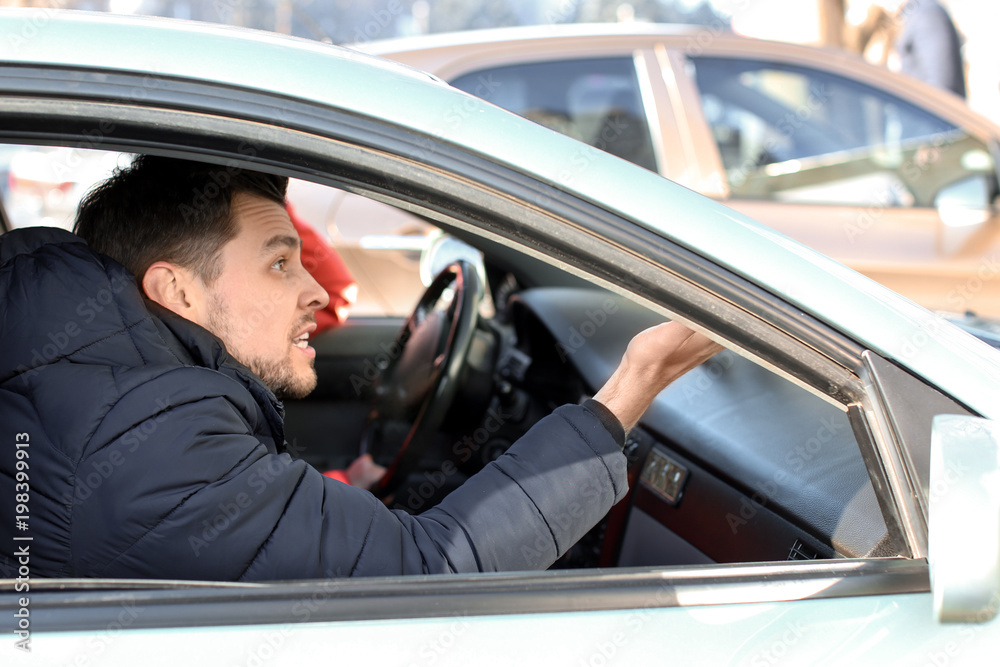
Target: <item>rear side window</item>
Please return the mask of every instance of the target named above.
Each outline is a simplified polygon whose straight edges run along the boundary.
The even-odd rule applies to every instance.
[[[691,58],[704,112],[718,146],[733,197],[807,203],[911,207],[936,205],[943,191],[953,196],[972,186],[991,187],[993,163],[986,146],[950,123],[899,98],[856,81],[806,67],[771,62],[720,58]]]
[[[479,70],[461,76],[451,82],[456,87],[550,128],[654,171],[656,166],[651,139],[632,58],[611,58],[567,60],[513,65]]]

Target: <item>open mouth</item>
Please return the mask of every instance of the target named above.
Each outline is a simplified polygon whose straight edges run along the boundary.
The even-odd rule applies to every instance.
[[[304,349],[308,347],[309,335],[308,330],[292,340],[293,345],[301,349]]]

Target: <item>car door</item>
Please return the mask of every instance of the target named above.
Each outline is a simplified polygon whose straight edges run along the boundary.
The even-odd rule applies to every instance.
[[[840,261],[929,308],[956,312],[975,311],[990,318],[1000,315],[997,287],[991,282],[984,288],[982,279],[997,272],[989,259],[1000,241],[1000,227],[991,202],[998,189],[989,142],[971,130],[894,93],[849,75],[781,58],[774,55],[698,53],[676,58],[683,65],[672,74],[686,79],[696,96],[685,100],[685,115],[707,128],[700,136],[712,138],[699,148],[717,155],[717,180],[725,186],[725,203]]]
[[[148,588],[111,582],[32,581],[31,614],[51,663],[125,660],[134,655],[172,665],[186,658],[236,651],[240,664],[264,664],[276,656],[306,664],[336,652],[341,659],[380,657],[403,664],[470,664],[484,654],[496,664],[554,662],[598,665],[658,662],[705,664],[728,656],[734,664],[849,662],[859,654],[870,660],[941,664],[961,652],[968,663],[995,653],[995,633],[975,625],[944,629],[932,623],[915,469],[922,468],[914,440],[925,441],[925,421],[935,411],[956,409],[946,400],[932,408],[916,400],[939,384],[985,415],[996,414],[995,360],[943,324],[923,324],[930,317],[870,285],[859,287],[845,271],[802,249],[785,247],[768,232],[679,187],[599,154],[574,187],[557,187],[551,173],[521,156],[550,155],[569,165],[579,146],[495,110],[483,109],[486,127],[513,126],[511,151],[470,126],[446,138],[429,132],[438,110],[472,101],[442,87],[419,90],[404,125],[388,106],[344,108],[295,96],[286,71],[262,77],[275,91],[206,83],[200,62],[169,80],[186,94],[183,107],[155,87],[141,105],[109,105],[105,85],[132,92],[145,73],[114,72],[88,64],[76,86],[66,85],[80,69],[40,65],[21,75],[43,91],[24,90],[13,75],[0,80],[13,93],[4,101],[5,134],[30,131],[58,143],[94,117],[116,121],[121,147],[236,160],[247,168],[259,166],[351,187],[404,208],[438,215],[442,225],[471,234],[496,255],[520,260],[552,258],[554,268],[620,291],[664,312],[676,312],[727,340],[758,365],[778,371],[797,388],[849,415],[857,444],[901,548],[895,556],[558,573],[554,572],[256,584],[160,582]],[[258,55],[264,74],[290,46],[208,33],[237,64]],[[130,22],[101,42],[130,53],[151,39]],[[328,76],[335,59],[310,60],[311,47],[296,74]],[[780,288],[787,275],[808,275],[806,299]],[[26,608],[9,579],[2,607],[11,616]],[[52,21],[47,33],[72,45],[75,26]],[[346,82],[389,85],[368,67]],[[374,339],[358,341],[360,368],[379,347]],[[297,126],[265,125],[279,109],[300,120]],[[862,342],[867,337],[890,358],[880,364]],[[257,162],[240,151],[247,136],[254,137]],[[227,107],[236,89],[242,96],[239,111]],[[740,530],[748,541],[767,540],[759,532]],[[705,392],[725,389],[709,374]],[[348,337],[349,325],[332,333]]]

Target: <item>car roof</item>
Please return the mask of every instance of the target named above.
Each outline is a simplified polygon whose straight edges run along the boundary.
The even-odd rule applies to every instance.
[[[391,123],[419,135],[440,137],[647,226],[687,248],[763,286],[877,352],[908,367],[918,375],[951,391],[954,397],[982,415],[1000,415],[1000,356],[985,344],[859,274],[718,203],[641,168],[580,143],[454,89],[418,71],[340,47],[292,37],[213,24],[85,12],[10,10],[0,13],[0,31],[9,37],[0,64],[82,67],[98,71],[149,72],[151,86],[160,77],[214,82],[222,87],[242,87],[337,108]],[[957,368],[961,368],[962,383],[952,382]]]
[[[509,43],[519,41],[560,40],[592,40],[606,37],[611,38],[639,39],[648,37],[658,39],[669,37],[691,37],[711,31],[717,37],[744,40],[748,38],[735,35],[727,29],[687,24],[632,22],[594,22],[500,27],[475,30],[466,30],[362,41],[348,46],[372,53],[394,52],[411,48],[436,48],[477,44]]]
[[[491,28],[362,41],[345,45],[352,49],[405,63],[447,78],[481,60],[511,63],[525,60],[579,57],[585,53],[606,55],[612,53],[626,54],[633,50],[661,45],[694,56],[776,59],[787,63],[818,68],[858,80],[908,99],[922,107],[938,113],[983,137],[992,138],[1000,134],[1000,127],[990,119],[972,110],[961,97],[944,93],[939,87],[871,63],[848,50],[816,45],[776,41],[736,34],[722,23],[706,25],[651,23],[642,22],[612,23],[601,22]]]

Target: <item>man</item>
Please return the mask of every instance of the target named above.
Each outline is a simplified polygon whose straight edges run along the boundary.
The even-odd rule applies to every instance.
[[[916,78],[962,97],[966,97],[965,67],[962,52],[962,39],[947,9],[935,0],[855,0],[849,5],[846,27],[845,42],[848,47],[862,54],[870,61]]]
[[[966,94],[965,71],[962,50],[962,40],[947,10],[937,0],[908,0],[898,13],[903,22],[902,32],[895,44],[901,72],[965,98]]]
[[[0,238],[0,418],[6,443],[0,463],[0,496],[14,498],[16,433],[30,440],[30,521],[21,535],[31,536],[33,576],[260,580],[545,568],[585,533],[626,491],[623,437],[664,385],[718,351],[718,346],[674,323],[638,334],[609,382],[587,406],[564,406],[540,422],[506,454],[418,518],[388,509],[369,493],[326,477],[284,452],[280,396],[303,397],[317,384],[309,338],[328,297],[301,263],[299,239],[284,207],[285,178],[164,158],[141,157],[92,192],[81,205],[76,224],[80,238],[59,230],[16,230]],[[0,577],[13,575],[13,516],[0,520]]]

